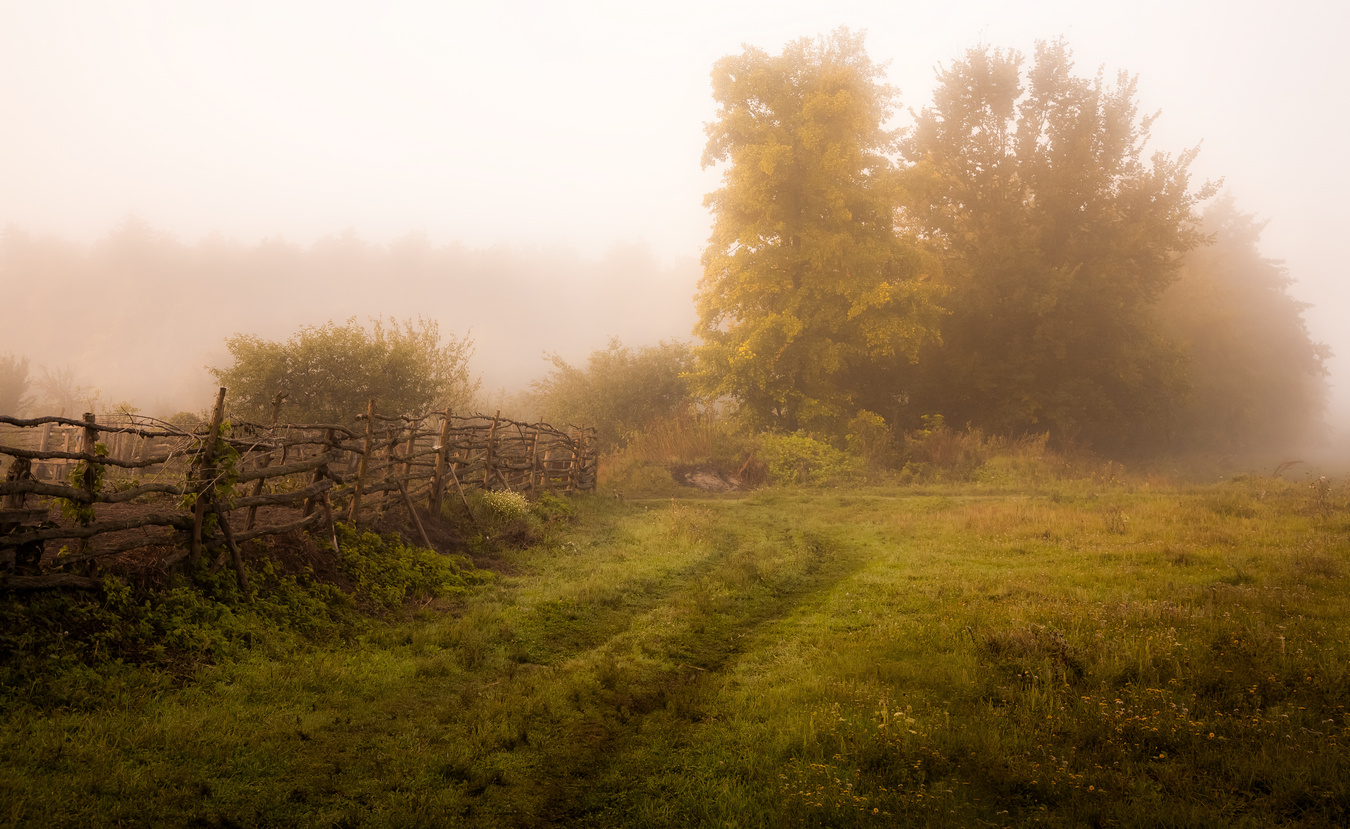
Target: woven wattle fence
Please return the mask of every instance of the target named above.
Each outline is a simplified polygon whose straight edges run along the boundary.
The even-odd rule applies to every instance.
[[[405,510],[421,531],[420,511],[438,515],[447,498],[464,499],[465,488],[508,489],[532,497],[548,491],[577,492],[595,489],[597,460],[593,429],[524,423],[497,416],[457,416],[448,411],[415,417],[381,415],[373,400],[357,425],[225,422],[226,389],[220,389],[211,423],[185,430],[151,419],[124,414],[100,420],[87,413],[81,421],[52,416],[23,419],[0,415],[0,462],[5,462],[4,480],[0,482],[0,584],[13,588],[96,584],[87,573],[99,560],[140,547],[169,546],[177,549],[161,563],[196,562],[205,546],[219,551],[218,565],[228,555],[246,584],[238,545],[264,535],[326,526],[330,535],[335,521],[368,522],[391,510]],[[260,521],[259,509],[268,509],[271,522]]]

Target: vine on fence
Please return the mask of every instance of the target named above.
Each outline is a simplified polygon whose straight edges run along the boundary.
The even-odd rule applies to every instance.
[[[97,498],[106,477],[106,465],[99,463],[80,460],[72,469],[67,478],[72,487],[85,490],[88,496]],[[95,512],[92,500],[87,502],[73,498],[63,497],[58,499],[62,515],[82,526],[89,526],[95,520]],[[95,457],[107,457],[109,453],[106,444],[96,442],[93,453]]]

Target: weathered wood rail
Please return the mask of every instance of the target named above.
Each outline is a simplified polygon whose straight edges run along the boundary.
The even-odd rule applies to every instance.
[[[81,421],[52,416],[24,419],[0,415],[0,461],[8,461],[0,488],[0,583],[12,588],[96,583],[90,575],[100,560],[141,547],[164,546],[175,549],[161,564],[196,561],[206,547],[218,552],[214,567],[231,558],[242,586],[248,581],[238,545],[264,535],[326,525],[336,546],[332,525],[338,515],[354,523],[375,520],[390,510],[405,510],[421,531],[420,509],[438,515],[447,497],[463,499],[465,488],[508,489],[533,497],[546,491],[581,491],[594,489],[597,460],[593,429],[522,423],[498,416],[459,416],[447,411],[415,417],[392,417],[379,414],[373,401],[355,429],[341,424],[230,423],[224,419],[226,389],[220,389],[211,423],[187,429],[127,414],[99,420],[87,413]],[[262,507],[271,507],[270,523],[259,521]]]

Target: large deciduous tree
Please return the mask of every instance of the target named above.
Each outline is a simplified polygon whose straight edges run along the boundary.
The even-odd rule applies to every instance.
[[[705,198],[715,220],[697,296],[699,345],[694,380],[703,394],[734,399],[749,426],[792,431],[801,428],[832,430],[855,413],[860,388],[875,362],[913,357],[936,328],[938,314],[927,279],[938,264],[896,231],[896,171],[890,157],[897,135],[885,128],[896,94],[864,52],[862,37],[841,29],[826,39],[796,41],[775,57],[753,48],[716,62],[712,75],[718,117],[709,125],[704,167],[726,162],[721,188]]]
[[[220,384],[229,388],[231,413],[262,422],[269,414],[276,394],[285,394],[284,419],[291,422],[345,423],[364,413],[369,399],[374,398],[381,413],[418,415],[447,408],[468,406],[479,383],[468,372],[473,343],[467,338],[442,340],[435,321],[375,321],[369,329],[350,319],[345,323],[303,327],[286,342],[270,341],[241,333],[225,340],[234,361],[232,367],[209,369]]]
[[[908,162],[906,218],[941,253],[949,317],[943,322],[942,343],[923,354],[923,369],[910,377],[912,413],[942,412],[950,422],[974,424],[1001,433],[1048,431],[1058,440],[1079,439],[1107,452],[1138,448],[1162,436],[1184,390],[1184,362],[1179,349],[1156,330],[1155,301],[1176,278],[1180,256],[1203,240],[1194,223],[1193,206],[1212,192],[1208,186],[1193,192],[1187,172],[1195,151],[1143,158],[1153,118],[1138,115],[1135,79],[1121,73],[1115,84],[1074,75],[1070,51],[1062,42],[1040,43],[1025,79],[1020,54],[980,47],[940,72],[932,106],[923,110],[901,147]]]

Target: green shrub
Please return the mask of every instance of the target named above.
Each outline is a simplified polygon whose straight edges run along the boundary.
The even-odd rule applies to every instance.
[[[299,638],[315,642],[355,634],[372,623],[363,609],[385,611],[408,600],[460,594],[489,577],[464,560],[405,544],[397,536],[383,536],[339,525],[340,573],[355,586],[351,595],[306,573],[279,573],[269,557],[250,567],[253,592],[246,597],[239,589],[233,573],[227,570],[179,575],[164,589],[134,587],[108,576],[98,590],[0,594],[0,708],[13,704],[83,708],[104,705],[110,688],[130,682],[142,685],[181,681],[193,675],[199,667],[235,657],[258,644]]]
[[[846,440],[850,452],[872,466],[889,466],[897,460],[896,448],[890,428],[882,416],[867,410],[860,410],[854,418],[849,422]]]
[[[346,525],[339,525],[340,569],[354,584],[356,598],[384,608],[398,607],[407,599],[421,599],[466,593],[469,585],[483,581],[483,575],[473,570],[464,559],[443,555],[427,549],[406,544],[396,536],[387,536],[369,532],[359,532]]]
[[[923,428],[909,433],[905,436],[904,449],[907,460],[905,469],[916,478],[942,478],[961,481],[970,480],[981,466],[1005,447],[1005,442],[998,438],[986,437],[979,428],[969,428],[959,432],[951,429],[940,414],[922,416]]]
[[[859,458],[852,456],[808,435],[800,432],[786,435],[765,435],[760,440],[760,457],[767,469],[771,481],[778,484],[795,483],[814,485],[841,482],[854,478],[860,471],[861,462]]]

